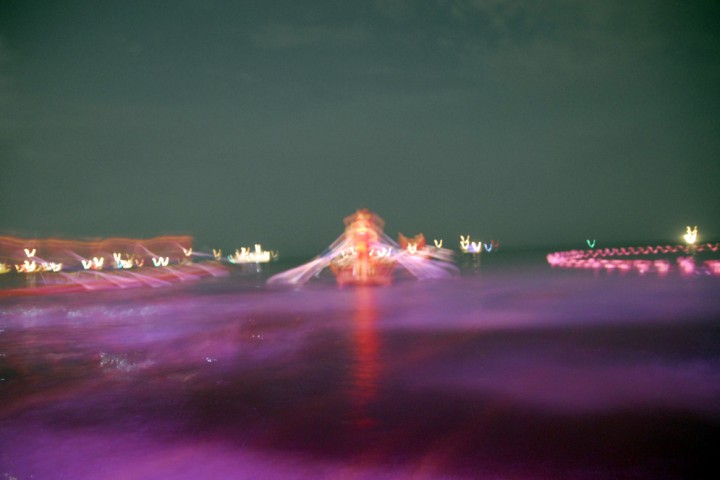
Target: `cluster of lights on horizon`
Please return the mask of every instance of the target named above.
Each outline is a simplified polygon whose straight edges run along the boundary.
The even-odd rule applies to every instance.
[[[153,267],[160,269],[176,265],[194,265],[192,257],[213,259],[219,264],[226,262],[237,265],[266,263],[278,258],[277,252],[263,250],[261,244],[255,244],[253,249],[242,247],[224,258],[220,249],[212,249],[212,254],[193,251],[191,237],[161,237],[146,240],[112,239],[94,241],[32,240],[24,246],[17,244],[24,240],[11,237],[0,237],[0,248],[12,245],[12,254],[2,256],[18,259],[14,263],[0,262],[0,274],[15,272],[22,274],[60,273],[64,269],[72,271],[130,270],[144,267],[150,258]],[[624,272],[634,271],[642,275],[652,271],[663,276],[675,266],[683,276],[701,272],[720,276],[720,260],[705,259],[696,263],[695,254],[699,252],[719,252],[720,243],[699,243],[698,227],[687,226],[683,238],[685,245],[668,245],[602,248],[596,249],[597,239],[586,239],[589,250],[574,250],[547,254],[547,261],[552,267],[575,268]],[[422,265],[408,260],[414,258],[420,260],[433,258],[452,263],[450,250],[443,249],[443,239],[433,239],[433,246],[427,245],[422,234],[409,238],[399,234],[399,244],[387,239],[378,225],[364,224],[364,220],[348,227],[346,241],[335,241],[339,248],[333,250],[334,256],[327,257],[335,272],[353,266],[350,275],[366,275],[355,271],[379,269],[391,272],[397,262],[404,263],[407,269],[421,269]],[[470,235],[460,235],[460,251],[473,256],[478,262],[480,253],[497,251],[499,243],[493,239],[488,243],[472,241]],[[112,245],[131,246],[129,253],[120,250],[112,251],[112,258],[107,248]],[[647,256],[679,255],[672,261],[665,258],[647,258]],[[357,241],[371,234],[379,238],[368,241]],[[60,256],[52,261],[42,257],[51,256]],[[101,253],[87,255],[88,250]],[[73,248],[77,244],[79,254]],[[299,278],[305,278],[303,272]]]
[[[492,252],[494,248],[496,251],[500,245],[498,241],[492,240],[488,243],[483,243],[482,241],[472,242],[469,235],[466,236],[460,235],[460,246],[461,252],[465,253],[478,254],[482,253],[483,249],[488,253]]]
[[[28,275],[27,287],[1,289],[0,295],[26,294],[33,295],[56,292],[101,290],[111,288],[125,288],[146,286],[158,287],[199,278],[209,275],[220,276],[228,274],[226,269],[220,265],[193,263],[189,257],[193,254],[192,247],[186,248],[178,241],[191,241],[190,237],[161,237],[141,241],[132,239],[114,239],[91,241],[80,241],[49,239],[32,240],[37,246],[22,247],[24,240],[12,237],[0,237],[0,252],[7,258],[21,258],[13,264],[0,262],[0,273],[9,273],[14,265],[16,273]],[[47,261],[41,257],[58,256],[69,261],[71,274],[63,272],[64,266],[62,262]],[[148,256],[156,268],[145,269],[141,272],[124,274],[125,270],[143,267]],[[121,250],[110,253],[106,249],[112,246],[128,247],[136,253],[125,253]],[[181,250],[183,255],[176,254],[173,261],[170,255],[154,253],[150,248],[158,252],[172,253]],[[88,255],[88,251],[106,251],[100,254]],[[46,277],[44,273],[54,274]]]
[[[261,244],[254,244],[254,250],[251,251],[249,247],[242,247],[236,250],[234,255],[228,255],[227,258],[230,263],[236,264],[267,263],[278,257],[278,253],[276,252],[267,251],[263,250]],[[216,259],[221,258],[221,250],[217,251],[213,248],[213,254]]]
[[[547,261],[553,267],[586,269],[627,272],[635,271],[642,275],[649,272],[655,272],[661,275],[665,275],[670,271],[672,262],[664,257],[650,260],[646,258],[621,258],[625,257],[645,257],[655,255],[680,254],[675,261],[679,271],[683,275],[690,275],[699,272],[694,255],[703,251],[717,252],[720,248],[720,243],[714,243],[696,244],[698,237],[698,226],[692,228],[688,226],[683,237],[687,245],[666,245],[635,247],[619,247],[594,250],[595,240],[587,242],[591,250],[573,250],[548,254]],[[720,275],[720,260],[711,259],[702,262],[704,272],[713,275]]]
[[[278,258],[277,252],[263,250],[260,244],[256,244],[254,250],[244,247],[236,251],[234,256],[222,257],[222,250],[213,249],[212,254],[196,253],[187,243],[192,241],[192,237],[160,237],[144,240],[124,238],[114,238],[98,240],[88,240],[40,239],[26,240],[14,237],[0,237],[0,255],[11,261],[0,262],[0,274],[12,272],[30,274],[47,272],[58,273],[64,270],[75,271],[91,271],[126,270],[142,268],[151,263],[150,267],[161,268],[182,264],[188,265],[193,263],[193,257],[197,257],[199,261],[206,259],[213,259],[220,263],[227,262],[231,264],[265,263]],[[59,257],[63,260],[48,261],[39,256]],[[119,246],[130,250],[108,250]],[[26,242],[31,244],[23,246]]]

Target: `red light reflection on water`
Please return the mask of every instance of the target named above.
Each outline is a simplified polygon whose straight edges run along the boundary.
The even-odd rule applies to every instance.
[[[378,380],[381,369],[381,364],[379,358],[380,343],[376,328],[376,324],[378,316],[374,291],[370,288],[356,288],[355,295],[354,328],[353,335],[354,358],[351,374],[351,415],[353,425],[360,429],[368,429],[377,425],[377,419],[373,417],[370,408],[373,402],[378,396]]]

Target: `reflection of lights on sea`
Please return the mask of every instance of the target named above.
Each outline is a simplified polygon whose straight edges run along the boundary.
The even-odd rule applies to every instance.
[[[680,270],[681,274],[685,275],[685,276],[694,274],[696,268],[694,259],[691,257],[679,257],[677,260],[678,266]]]
[[[696,260],[692,255],[703,252],[717,252],[720,247],[718,243],[707,243],[698,245],[656,246],[609,248],[594,250],[574,250],[547,254],[547,261],[553,267],[565,268],[588,269],[626,272],[635,271],[642,275],[651,272],[655,272],[661,275],[667,274],[671,268],[671,262],[664,258],[649,259],[631,257],[649,257],[657,255],[682,254],[675,260],[680,273],[685,276],[700,273],[706,273],[712,275],[720,275],[720,271],[717,266],[718,260],[707,260],[701,263],[701,268],[696,264]]]
[[[713,275],[720,275],[720,260],[709,260],[704,263]]]
[[[381,370],[381,363],[379,359],[380,342],[376,331],[378,314],[373,291],[366,288],[360,288],[356,291],[354,319],[354,329],[353,340],[355,357],[353,363],[351,396],[352,406],[351,419],[353,426],[360,430],[371,429],[377,425],[377,419],[373,417],[371,407],[378,395],[378,381]]]

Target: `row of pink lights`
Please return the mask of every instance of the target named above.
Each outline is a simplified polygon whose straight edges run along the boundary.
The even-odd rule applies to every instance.
[[[553,267],[587,269],[627,272],[636,271],[641,274],[655,272],[661,275],[667,274],[671,270],[672,262],[667,259],[639,259],[607,258],[606,257],[641,256],[678,253],[688,255],[706,250],[717,252],[720,248],[720,243],[683,246],[659,246],[610,248],[595,250],[574,250],[547,254],[547,261]],[[681,275],[690,275],[700,272],[693,256],[680,256],[675,260]],[[720,275],[720,260],[705,260],[701,265],[706,273],[714,275]]]

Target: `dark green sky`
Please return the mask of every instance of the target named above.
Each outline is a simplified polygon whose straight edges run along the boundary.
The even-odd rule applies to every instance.
[[[342,217],[366,206],[385,218],[389,235],[422,233],[454,244],[460,233],[509,245],[578,244],[595,237],[599,243],[678,240],[686,224],[698,224],[703,238],[720,238],[720,2],[599,0],[587,1],[502,1],[498,0],[370,1],[56,1],[0,0],[0,229],[5,233],[44,236],[151,236],[168,233],[191,233],[204,245],[231,248],[259,241],[288,254],[315,254],[342,232]]]

